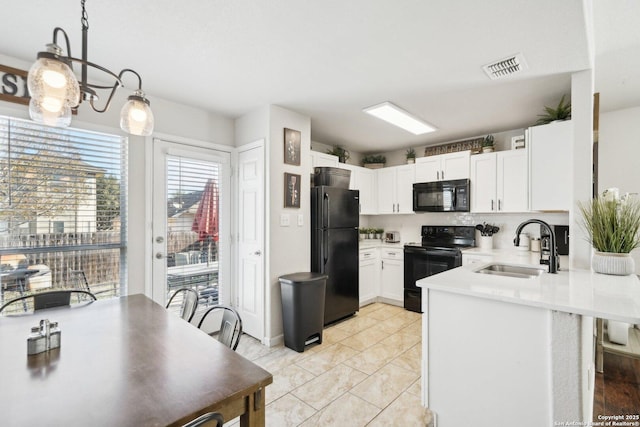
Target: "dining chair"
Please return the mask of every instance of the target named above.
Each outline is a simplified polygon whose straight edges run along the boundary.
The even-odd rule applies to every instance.
[[[210,412],[204,414],[193,420],[183,425],[182,427],[197,427],[205,425],[206,423],[208,427],[222,427],[224,422],[223,416],[219,413],[215,412]],[[213,422],[214,420],[217,424],[207,424]]]
[[[240,316],[236,310],[228,306],[218,305],[208,309],[204,314],[197,327],[201,328],[210,313],[218,312],[222,312],[222,317],[220,329],[216,332],[209,335],[216,336],[217,334],[217,339],[222,343],[235,351],[238,345],[242,331],[242,321]]]
[[[181,295],[182,297],[180,304],[179,316],[190,323],[196,311],[198,304],[199,295],[196,291],[190,288],[181,288],[176,290],[170,298],[166,306],[168,310],[172,304],[177,296]],[[176,305],[178,303],[176,300]]]
[[[44,309],[67,306],[71,307],[72,296],[77,297],[77,303],[73,306],[87,304],[97,300],[95,295],[90,292],[82,290],[58,290],[42,292],[21,296],[6,303],[0,307],[0,315],[6,310],[8,314],[20,314],[29,313],[31,308],[34,312]],[[18,309],[11,309],[11,307],[18,304],[22,304],[22,312]]]

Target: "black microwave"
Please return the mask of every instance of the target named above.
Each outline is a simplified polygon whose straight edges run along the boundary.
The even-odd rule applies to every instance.
[[[449,180],[413,184],[413,210],[416,212],[469,212],[470,208],[470,179],[461,179],[459,180]]]

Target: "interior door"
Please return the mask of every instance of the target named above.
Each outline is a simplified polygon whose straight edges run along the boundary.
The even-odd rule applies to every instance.
[[[230,176],[230,153],[217,150],[156,139],[154,143],[153,160],[152,231],[153,235],[152,288],[152,298],[163,306],[174,291],[184,287],[196,290],[199,294],[199,308],[202,312],[206,307],[220,303],[230,303],[230,205],[229,198]]]
[[[237,309],[243,321],[243,331],[248,334],[260,340],[264,338],[264,266],[265,262],[264,245],[264,142],[260,141],[245,148],[241,147],[238,153],[238,223],[237,268],[238,285],[237,294]]]

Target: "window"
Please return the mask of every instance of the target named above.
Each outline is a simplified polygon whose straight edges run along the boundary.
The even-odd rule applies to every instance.
[[[47,127],[28,121],[0,116],[0,263],[3,300],[23,292],[36,291],[43,288],[87,287],[100,298],[113,297],[126,293],[126,237],[127,151],[126,140],[120,136],[104,134],[76,129]]]
[[[198,292],[201,304],[210,305],[219,303],[219,222],[220,169],[222,165],[214,161],[169,155],[166,160],[167,166],[167,294],[171,295],[175,290],[184,287],[190,287]]]

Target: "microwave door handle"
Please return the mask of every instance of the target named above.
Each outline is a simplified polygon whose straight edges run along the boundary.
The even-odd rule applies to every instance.
[[[456,211],[457,203],[456,194],[457,196],[457,187],[453,187],[452,192],[452,210],[455,211]]]

